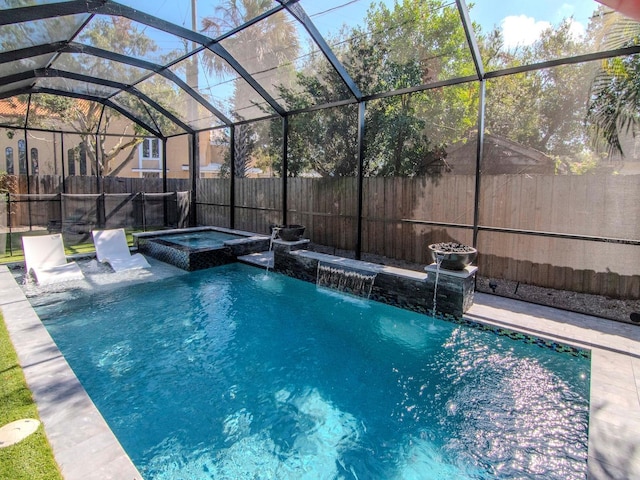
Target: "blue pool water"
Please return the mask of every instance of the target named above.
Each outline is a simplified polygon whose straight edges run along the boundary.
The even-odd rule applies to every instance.
[[[205,248],[219,248],[223,247],[225,241],[246,238],[242,236],[211,230],[201,231],[159,236],[158,238],[169,242],[194,249]]]
[[[585,479],[586,471],[590,361],[476,329],[364,300],[345,297],[290,278],[239,264],[233,264],[102,294],[64,305],[41,305],[36,309],[69,363],[145,479],[495,479]]]

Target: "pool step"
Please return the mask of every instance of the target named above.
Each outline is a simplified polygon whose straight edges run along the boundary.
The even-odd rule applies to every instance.
[[[273,260],[274,256],[272,251],[266,251],[262,252],[254,253],[237,257],[239,261],[249,264],[264,268],[273,268]]]

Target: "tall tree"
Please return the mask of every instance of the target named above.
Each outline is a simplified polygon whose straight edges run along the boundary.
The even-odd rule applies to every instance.
[[[582,150],[586,141],[583,123],[588,86],[584,79],[590,68],[589,64],[561,66],[493,79],[487,83],[486,126],[488,132],[507,137],[512,140],[550,155],[559,156],[574,155]],[[509,51],[502,48],[502,38],[499,31],[491,32],[487,37],[481,36],[482,51],[489,60],[486,65],[490,70],[542,62],[551,59],[575,56],[584,51],[583,41],[572,34],[570,20],[566,19],[557,26],[546,29],[535,43]]]
[[[292,67],[299,53],[298,36],[293,22],[288,20],[286,15],[282,13],[270,16],[251,26],[241,30],[224,41],[224,46],[244,68],[253,73],[255,78],[265,86],[273,82],[290,87],[294,76],[292,71],[289,79],[280,75],[276,78],[271,78],[268,72],[274,72],[284,65]],[[207,17],[202,20],[203,31],[213,38],[240,26],[270,9],[273,4],[272,0],[228,0],[215,7],[213,16]],[[249,123],[236,130],[234,150],[237,176],[245,176],[251,162],[257,136],[261,132],[256,132]],[[239,81],[234,84],[233,101],[233,119],[237,121],[245,120],[242,111],[248,98],[255,98],[256,94],[247,83]],[[233,72],[227,62],[208,50],[204,58],[204,67],[210,72],[224,75]],[[229,154],[225,160],[227,166],[230,160]]]
[[[383,4],[372,4],[363,25],[351,29],[346,27],[335,37],[327,40],[356,83],[368,94],[393,91],[472,73],[473,66],[456,7],[438,0],[402,0],[390,8]],[[436,175],[441,170],[445,154],[444,144],[460,139],[465,131],[451,126],[475,124],[476,114],[472,107],[477,103],[477,86],[474,94],[468,95],[474,88],[460,87],[392,97],[367,103],[366,130],[367,160],[366,175]],[[357,114],[353,108],[338,107],[308,114],[293,116],[290,122],[292,133],[289,139],[290,157],[290,174],[299,174],[308,169],[325,176],[354,175],[356,171]],[[313,105],[326,103],[348,96],[343,83],[331,68],[311,57],[298,77],[297,90],[283,88],[281,96],[297,109]]]
[[[132,160],[137,151],[137,147],[149,133],[139,125],[126,120],[120,113],[95,102],[47,94],[32,95],[32,104],[38,114],[31,118],[31,125],[55,129],[55,123],[61,119],[76,132],[80,139],[80,144],[75,146],[86,154],[88,162],[92,169],[97,165],[99,175],[116,175]],[[117,51],[126,55],[137,57],[144,56],[157,48],[154,42],[130,20],[123,17],[96,18],[89,29],[83,30],[79,37],[79,41],[107,50]],[[83,55],[78,57],[67,54],[55,64],[56,68],[72,72],[87,73],[101,78],[122,79],[129,79],[129,66],[94,56]],[[134,114],[145,120],[151,126],[159,127],[166,134],[176,133],[176,127],[169,119],[159,114],[152,115],[148,112],[152,109],[133,96],[119,96],[118,102]],[[179,96],[179,92],[162,77],[157,76],[146,82],[147,93],[157,89],[162,91],[164,96],[170,95]],[[176,104],[175,99],[165,98],[168,104]]]

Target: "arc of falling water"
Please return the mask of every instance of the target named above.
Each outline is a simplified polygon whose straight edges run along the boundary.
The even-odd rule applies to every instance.
[[[273,249],[273,243],[274,241],[277,237],[279,233],[280,229],[279,227],[273,227],[271,234],[270,242],[269,247],[269,253],[272,253]],[[269,259],[266,264],[266,270],[265,274],[268,274],[270,266],[270,264]],[[272,258],[273,262],[275,263],[275,258]]]
[[[441,253],[436,252],[435,256],[436,258],[436,274],[434,286],[433,305],[432,313],[432,317],[436,316],[437,295],[437,291],[439,276],[440,269],[442,261],[445,259],[446,255]]]

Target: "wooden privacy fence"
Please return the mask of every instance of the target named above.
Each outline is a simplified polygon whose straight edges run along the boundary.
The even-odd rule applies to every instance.
[[[482,177],[479,206],[478,267],[481,275],[547,287],[626,298],[640,298],[640,176],[495,175]],[[471,245],[473,236],[475,177],[470,175],[446,175],[435,181],[422,178],[364,178],[363,186],[362,251],[425,265],[432,262],[426,248],[431,243],[450,240]],[[287,222],[305,224],[307,237],[316,243],[348,250],[355,249],[357,234],[357,178],[318,179],[290,177],[287,182]],[[267,234],[269,224],[282,223],[282,179],[235,179],[235,228]],[[197,183],[198,223],[229,226],[229,180],[201,179]],[[548,231],[561,235],[593,237],[582,239],[548,235]],[[628,240],[621,243],[598,241],[606,238]]]
[[[479,208],[478,265],[481,276],[507,279],[540,286],[626,298],[640,298],[640,176],[485,175],[481,179]],[[474,214],[475,177],[471,175],[445,175],[436,180],[421,178],[364,178],[363,187],[362,252],[423,264],[430,263],[426,245],[442,241],[455,241],[471,245]],[[353,251],[357,238],[357,178],[288,178],[287,183],[287,222],[306,225],[306,237],[315,243]],[[282,223],[282,178],[252,179],[235,179],[233,218],[235,228],[268,234],[270,224]],[[229,179],[199,179],[196,183],[196,212],[199,225],[230,226],[231,183]],[[106,177],[101,185],[105,192],[162,191],[162,179],[122,179]],[[95,177],[69,177],[65,185],[68,193],[96,193],[97,183]],[[47,177],[32,177],[31,193],[58,193],[61,182]],[[188,180],[167,180],[170,190],[189,190]]]
[[[12,212],[7,216],[7,230],[22,232],[33,230],[46,230],[51,233],[56,232],[63,233],[66,244],[75,244],[89,242],[91,231],[95,229],[125,228],[135,230],[144,230],[162,228],[181,228],[189,225],[190,192],[149,193],[139,192],[138,193],[106,194],[8,194],[6,211]]]
[[[163,193],[163,179],[141,179],[106,177],[99,180],[95,177],[67,177],[64,182],[61,176],[30,176],[20,176],[17,183],[19,192],[9,194],[7,198],[7,209],[6,225],[8,229],[16,231],[45,230],[52,232],[62,232],[68,245],[90,241],[90,230],[97,228],[126,228],[138,230],[173,227],[189,226],[190,196],[189,191],[178,191],[179,187],[188,189],[189,182],[184,180],[173,180],[166,183],[176,190]]]
[[[131,178],[119,177],[71,176],[63,177],[59,175],[34,175],[30,176],[20,175],[18,179],[18,190],[14,193],[28,194],[44,194],[65,193],[69,194],[134,193],[138,192],[153,193],[162,193],[164,180],[160,178]],[[190,183],[188,179],[173,179],[167,178],[167,192],[186,191],[190,190]]]

